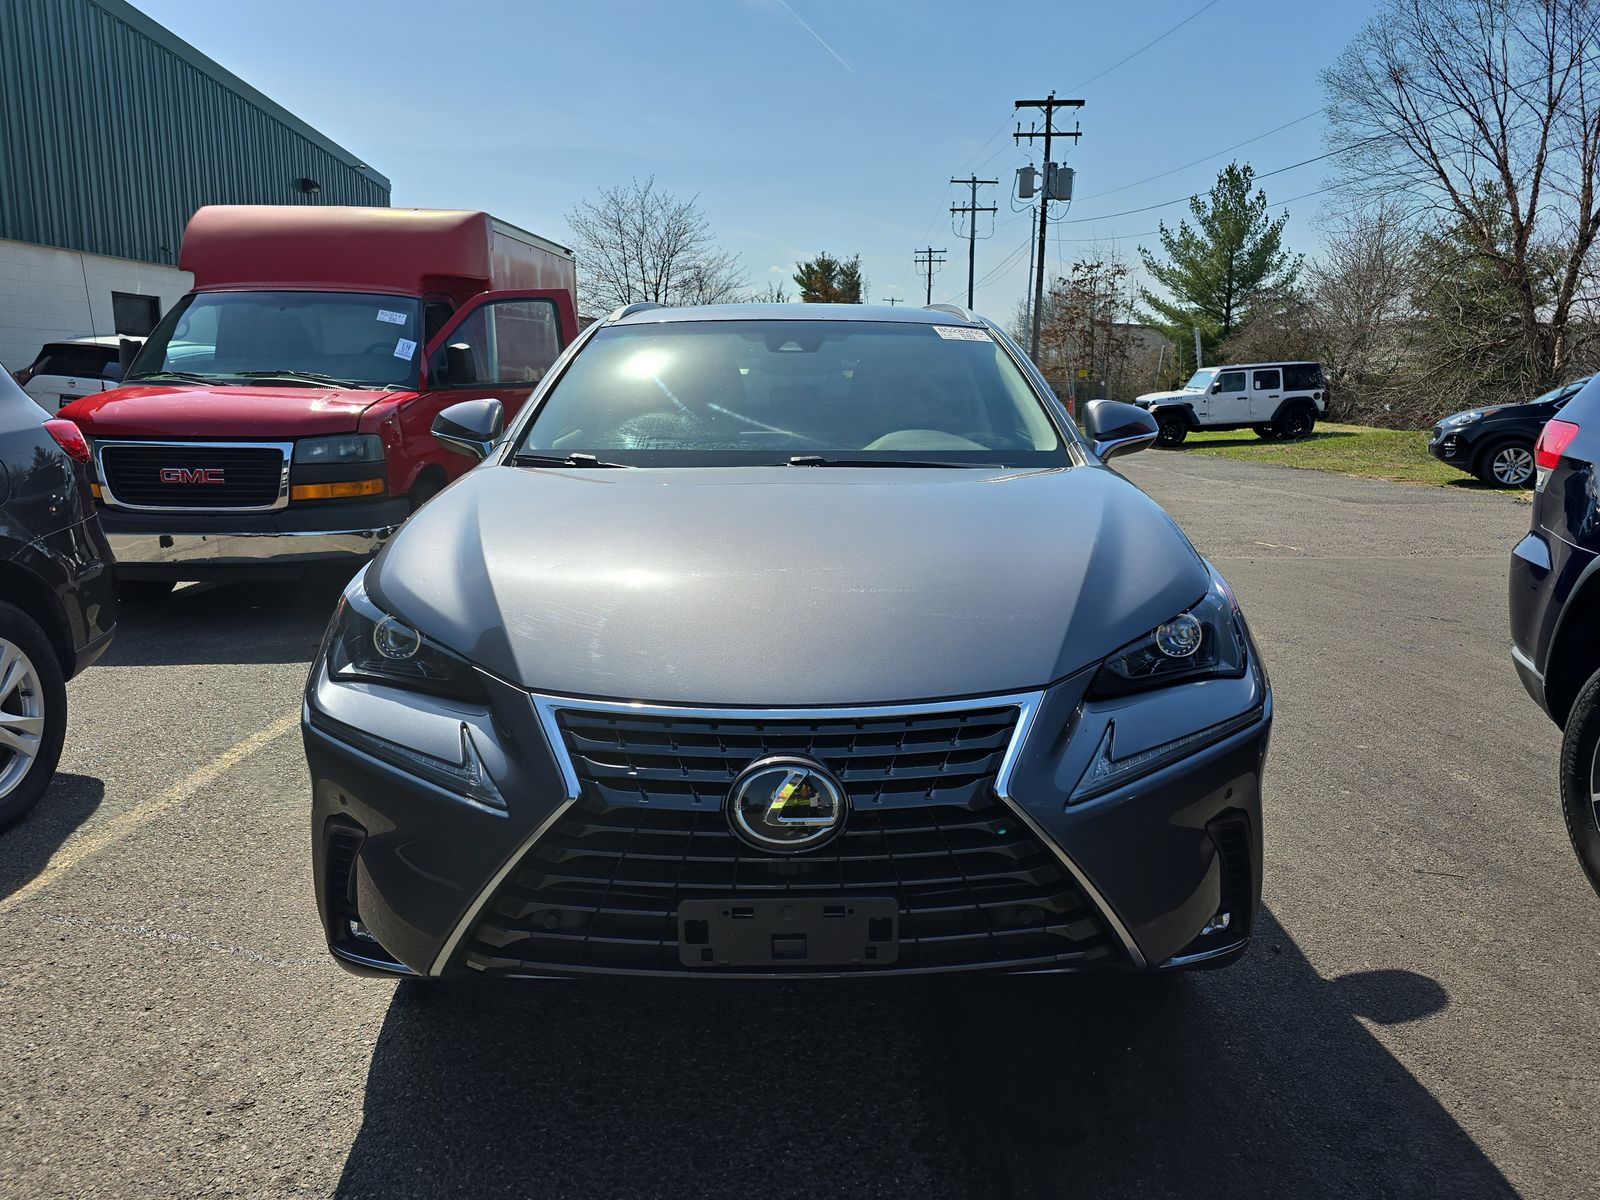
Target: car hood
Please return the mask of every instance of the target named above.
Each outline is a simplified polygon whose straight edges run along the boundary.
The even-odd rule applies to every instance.
[[[1089,467],[1032,471],[790,468],[547,470],[491,466],[470,473],[423,508],[377,559],[366,584],[381,605],[491,672],[529,689],[556,694],[704,705],[844,705],[1007,693],[1043,686],[1105,656],[1195,602],[1210,586],[1207,568],[1173,521],[1143,493],[1108,469]]]
[[[1137,396],[1135,400],[1136,404],[1146,407],[1155,402],[1173,400],[1188,401],[1200,393],[1192,391],[1180,390],[1147,393]]]
[[[135,384],[84,397],[62,408],[61,415],[75,421],[89,436],[220,437],[250,437],[270,439],[355,432],[366,409],[379,401],[404,399],[406,394],[374,389],[339,389],[319,387]]]

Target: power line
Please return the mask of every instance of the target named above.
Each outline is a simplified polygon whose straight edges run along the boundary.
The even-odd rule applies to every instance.
[[[1075,85],[1070,90],[1075,92],[1081,90],[1160,42],[1214,6],[1220,0],[1209,0],[1205,4],[1178,23],[1134,51],[1083,82]]]
[[[1322,114],[1324,110],[1319,108],[1264,132],[1166,171],[1123,185],[1079,198],[1084,200],[1099,198],[1146,184],[1166,177],[1256,142],[1283,130]]]

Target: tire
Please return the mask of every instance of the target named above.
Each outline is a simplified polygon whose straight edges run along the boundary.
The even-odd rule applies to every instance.
[[[1253,431],[1257,436],[1263,440],[1276,440],[1281,436],[1279,431],[1275,425],[1265,424],[1267,425],[1256,425],[1252,427]]]
[[[0,601],[0,830],[14,823],[35,806],[53,776],[63,747],[67,718],[67,702],[63,672],[57,652],[40,626],[27,614],[9,604]]]
[[[1567,716],[1560,761],[1560,783],[1562,810],[1571,843],[1592,888],[1600,895],[1600,778],[1596,774],[1600,769],[1600,671],[1587,681]]]
[[[1315,426],[1314,411],[1307,407],[1297,407],[1284,414],[1276,426],[1282,439],[1288,441],[1302,440],[1310,436]]]
[[[1186,438],[1188,431],[1188,423],[1179,412],[1157,413],[1158,434],[1155,445],[1166,447],[1174,447],[1180,445]]]
[[[1536,473],[1532,444],[1521,439],[1505,439],[1489,445],[1480,456],[1475,473],[1481,481],[1491,486],[1517,488],[1531,488]]]
[[[119,580],[116,586],[116,593],[119,604],[138,605],[156,602],[165,598],[173,591],[176,585],[175,581],[151,580]]]

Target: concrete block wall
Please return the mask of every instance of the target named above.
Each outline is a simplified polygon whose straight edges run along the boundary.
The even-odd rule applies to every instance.
[[[0,363],[13,371],[29,364],[45,342],[87,335],[115,335],[111,292],[158,296],[162,315],[192,287],[192,275],[177,268],[0,239]]]

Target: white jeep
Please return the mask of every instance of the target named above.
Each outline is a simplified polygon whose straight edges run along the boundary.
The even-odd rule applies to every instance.
[[[1313,362],[1275,362],[1201,368],[1177,391],[1147,393],[1136,398],[1135,403],[1151,412],[1159,427],[1158,446],[1175,446],[1183,442],[1191,429],[1227,430],[1249,428],[1263,439],[1299,440],[1310,435],[1317,419],[1327,414],[1327,388],[1321,365]]]

